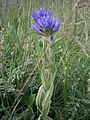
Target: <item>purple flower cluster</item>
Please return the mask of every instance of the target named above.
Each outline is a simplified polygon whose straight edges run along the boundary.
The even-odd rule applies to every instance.
[[[60,23],[58,19],[54,17],[52,18],[51,19],[52,13],[52,11],[48,9],[46,13],[45,10],[45,8],[43,7],[44,8],[40,8],[40,9],[37,13],[35,10],[32,14],[33,17],[35,21],[35,25],[33,27],[34,30],[39,33],[48,36],[46,35],[51,35],[55,32],[58,31],[59,27],[60,27]]]

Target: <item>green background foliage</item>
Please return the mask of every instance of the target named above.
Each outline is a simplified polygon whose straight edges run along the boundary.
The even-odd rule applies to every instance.
[[[53,64],[55,64],[57,68],[57,72],[55,77],[54,86],[54,90],[52,98],[51,106],[50,111],[48,116],[55,120],[89,120],[90,116],[90,81],[90,65],[90,50],[89,46],[90,42],[90,2],[86,0],[15,0],[17,1],[11,0],[0,0],[0,41],[0,120],[4,120],[7,113],[10,108],[23,85],[26,80],[36,64],[38,60],[37,51],[35,44],[38,43],[41,47],[41,36],[35,33],[32,28],[34,21],[32,18],[32,13],[34,10],[38,10],[45,5],[46,11],[48,8],[52,10],[52,14],[60,20],[61,26],[56,36],[54,36],[55,40],[52,46],[52,58]],[[40,114],[36,106],[35,99],[39,88],[41,84],[41,78],[38,68],[32,76],[19,99],[12,110],[8,120],[37,120]],[[10,6],[8,6],[8,2],[10,2]],[[39,56],[43,53],[39,53]],[[78,3],[76,7],[76,3]]]

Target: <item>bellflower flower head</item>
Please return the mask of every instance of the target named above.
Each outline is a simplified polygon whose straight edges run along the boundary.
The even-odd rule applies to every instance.
[[[7,6],[10,7],[10,2],[9,3],[8,1]]]
[[[52,19],[51,15],[52,17],[52,11],[48,9],[46,12],[44,6],[43,8],[39,8],[41,9],[37,12],[35,10],[32,14],[32,18],[33,17],[35,21],[35,26],[34,24],[33,28],[36,32],[46,36],[52,35],[53,33],[57,32],[60,26],[60,22],[57,18],[53,17]]]
[[[47,64],[49,64],[49,60],[47,58]]]
[[[52,43],[54,39],[53,35],[52,34],[50,40]]]

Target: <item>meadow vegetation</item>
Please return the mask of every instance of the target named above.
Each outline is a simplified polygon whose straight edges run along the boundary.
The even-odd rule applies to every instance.
[[[33,70],[37,63],[40,58],[37,54],[37,48],[34,43],[38,43],[41,47],[42,46],[41,42],[42,36],[37,34],[33,31],[32,26],[34,25],[34,21],[32,17],[32,12],[39,9],[44,6],[46,10],[51,8],[53,16],[57,17],[61,23],[59,31],[54,35],[55,41],[52,45],[52,59],[53,63],[57,68],[57,70],[54,82],[54,90],[51,103],[50,110],[48,115],[50,120],[90,120],[90,1],[88,0],[0,0],[0,120],[5,120],[6,118],[9,120],[37,120],[40,113],[36,106],[36,102],[35,101],[38,90],[41,84],[41,79],[39,70],[38,66],[40,62],[34,72]],[[29,79],[24,89],[22,90],[20,95],[12,109],[8,115],[8,112],[12,106],[14,101],[28,77],[32,72],[32,76]],[[38,49],[38,54],[40,54],[40,49]],[[52,68],[53,72],[56,70]]]

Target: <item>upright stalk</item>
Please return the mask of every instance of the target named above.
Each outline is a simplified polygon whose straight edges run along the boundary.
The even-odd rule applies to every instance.
[[[48,44],[49,50],[49,65],[48,72],[48,76],[47,81],[49,78],[51,66],[51,54],[50,41],[50,36],[49,38],[48,42],[49,40],[49,46]]]
[[[75,8],[75,12],[74,25],[74,36],[76,32],[76,28],[77,18],[77,5]],[[75,5],[77,2],[77,0],[75,0]]]
[[[47,42],[46,43],[47,45],[45,47],[47,46],[48,47],[48,51],[46,52],[46,56],[50,57],[49,58],[48,68],[47,66],[46,68],[46,62],[44,62],[48,60],[46,59],[45,55],[42,59],[42,63],[41,74],[41,78],[42,82],[40,83],[42,83],[38,91],[38,93],[36,99],[36,103],[37,107],[41,113],[38,120],[47,120],[47,117],[50,109],[51,99],[53,93],[54,85],[54,79],[53,75],[56,75],[53,73],[52,75],[51,70],[51,53],[50,42],[51,44],[50,38],[52,37],[49,37]],[[43,48],[45,44],[43,41]],[[44,68],[43,70],[43,63],[45,67]],[[43,40],[43,37],[42,38]],[[46,42],[46,39],[45,40]]]
[[[88,39],[88,35],[89,37],[88,30],[88,5],[89,1],[88,0],[84,0],[86,1],[86,12],[85,10],[86,16],[85,22],[86,34],[86,42]]]
[[[45,37],[43,35],[42,38],[43,48],[43,52],[44,54],[45,46]],[[43,65],[43,71],[45,68],[45,58],[43,53],[42,63]]]
[[[66,105],[67,99],[67,86],[66,73],[66,69],[65,64],[63,59],[62,58],[62,62],[64,73],[64,87],[63,91],[64,101],[64,120],[67,120],[66,116],[67,118],[67,103]]]

